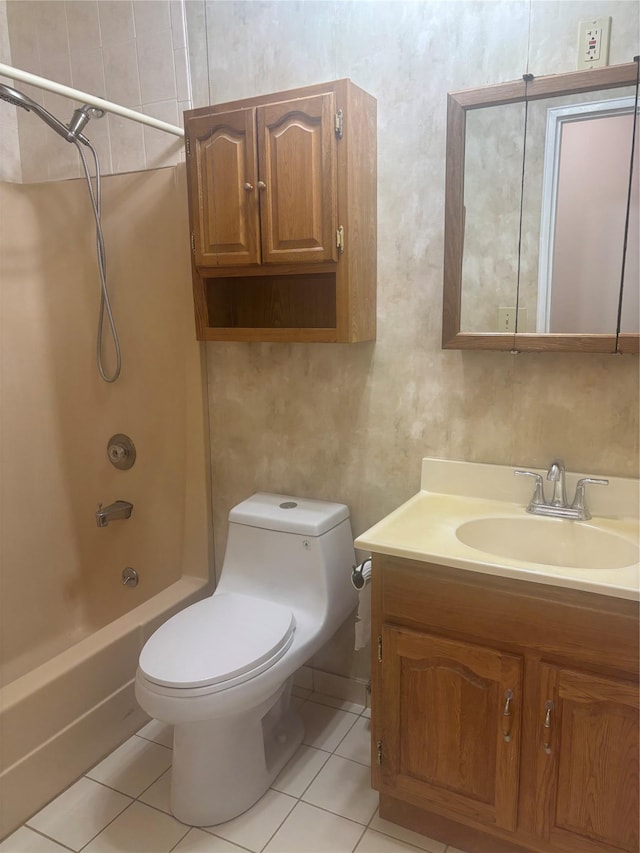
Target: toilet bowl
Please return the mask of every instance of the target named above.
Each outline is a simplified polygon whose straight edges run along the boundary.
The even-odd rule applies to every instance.
[[[188,824],[206,826],[227,821],[249,808],[265,791],[304,738],[302,720],[290,701],[293,675],[333,634],[357,606],[357,595],[350,582],[350,572],[355,560],[348,508],[340,504],[260,492],[232,509],[229,516],[229,535],[220,581],[213,595],[182,610],[161,626],[143,646],[136,676],[136,696],[140,705],[150,716],[175,725],[170,807],[176,818]]]

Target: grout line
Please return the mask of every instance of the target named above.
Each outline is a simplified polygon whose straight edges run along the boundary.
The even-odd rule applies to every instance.
[[[111,820],[104,826],[88,841],[81,847],[78,853],[83,850],[115,821],[131,807],[135,801],[131,800],[129,804]]]
[[[42,837],[47,840],[51,840],[63,848],[63,849],[72,851],[72,853],[76,853],[75,849],[70,847],[66,844],[29,825],[26,823],[19,827],[15,831],[23,827],[29,830],[40,837]],[[5,842],[0,841],[0,844]]]
[[[355,852],[359,846],[363,839],[364,835],[367,831],[368,830],[368,826],[364,826],[362,830],[362,832],[352,849],[352,853],[356,853]],[[375,811],[374,814],[375,816]]]

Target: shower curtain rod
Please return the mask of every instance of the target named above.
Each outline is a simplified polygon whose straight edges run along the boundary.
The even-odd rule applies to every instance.
[[[180,137],[184,137],[184,130],[179,127],[154,118],[82,91],[16,68],[0,62],[0,74],[5,75],[16,81],[24,82],[45,90],[53,92],[103,110]]]

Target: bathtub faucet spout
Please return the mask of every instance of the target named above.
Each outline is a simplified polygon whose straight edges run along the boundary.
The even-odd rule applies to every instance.
[[[96,522],[98,527],[106,527],[110,521],[121,519],[128,519],[131,515],[133,504],[122,500],[118,500],[104,508],[100,503],[96,512]]]

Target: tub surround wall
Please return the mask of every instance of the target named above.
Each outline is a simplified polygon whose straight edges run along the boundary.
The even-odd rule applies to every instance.
[[[2,308],[2,502],[0,636],[4,683],[140,604],[179,579],[183,573],[208,578],[210,546],[205,453],[207,430],[203,413],[204,374],[201,347],[195,342],[190,291],[184,167],[106,178],[103,184],[103,220],[107,253],[107,271],[123,354],[121,379],[109,386],[100,379],[94,360],[100,284],[94,254],[94,229],[85,182],[78,180],[49,184],[0,184],[0,269]],[[137,461],[129,471],[116,470],[108,461],[106,450],[108,438],[119,431],[129,434],[137,447]],[[109,503],[117,499],[130,500],[134,506],[131,518],[99,529],[94,518],[98,502]],[[124,588],[120,575],[125,566],[134,566],[141,578],[137,588]],[[107,364],[111,364],[111,343],[107,343]]]
[[[200,40],[190,40],[195,107],[343,77],[348,77],[376,97],[378,105],[378,335],[374,345],[207,344],[213,480],[216,485],[215,514],[216,547],[223,553],[229,507],[256,490],[279,491],[345,502],[350,506],[354,533],[360,533],[418,491],[420,460],[427,455],[503,464],[545,467],[554,456],[563,454],[569,468],[605,475],[638,476],[638,360],[635,356],[445,352],[441,347],[446,92],[519,78],[526,69],[538,75],[574,70],[578,22],[606,14],[612,17],[610,63],[628,62],[638,52],[639,28],[636,2],[532,2],[355,2],[219,2],[186,4],[190,31],[199,28]],[[343,675],[367,676],[368,651],[353,654],[353,623],[313,661],[313,665]],[[527,50],[529,28],[540,35]]]

